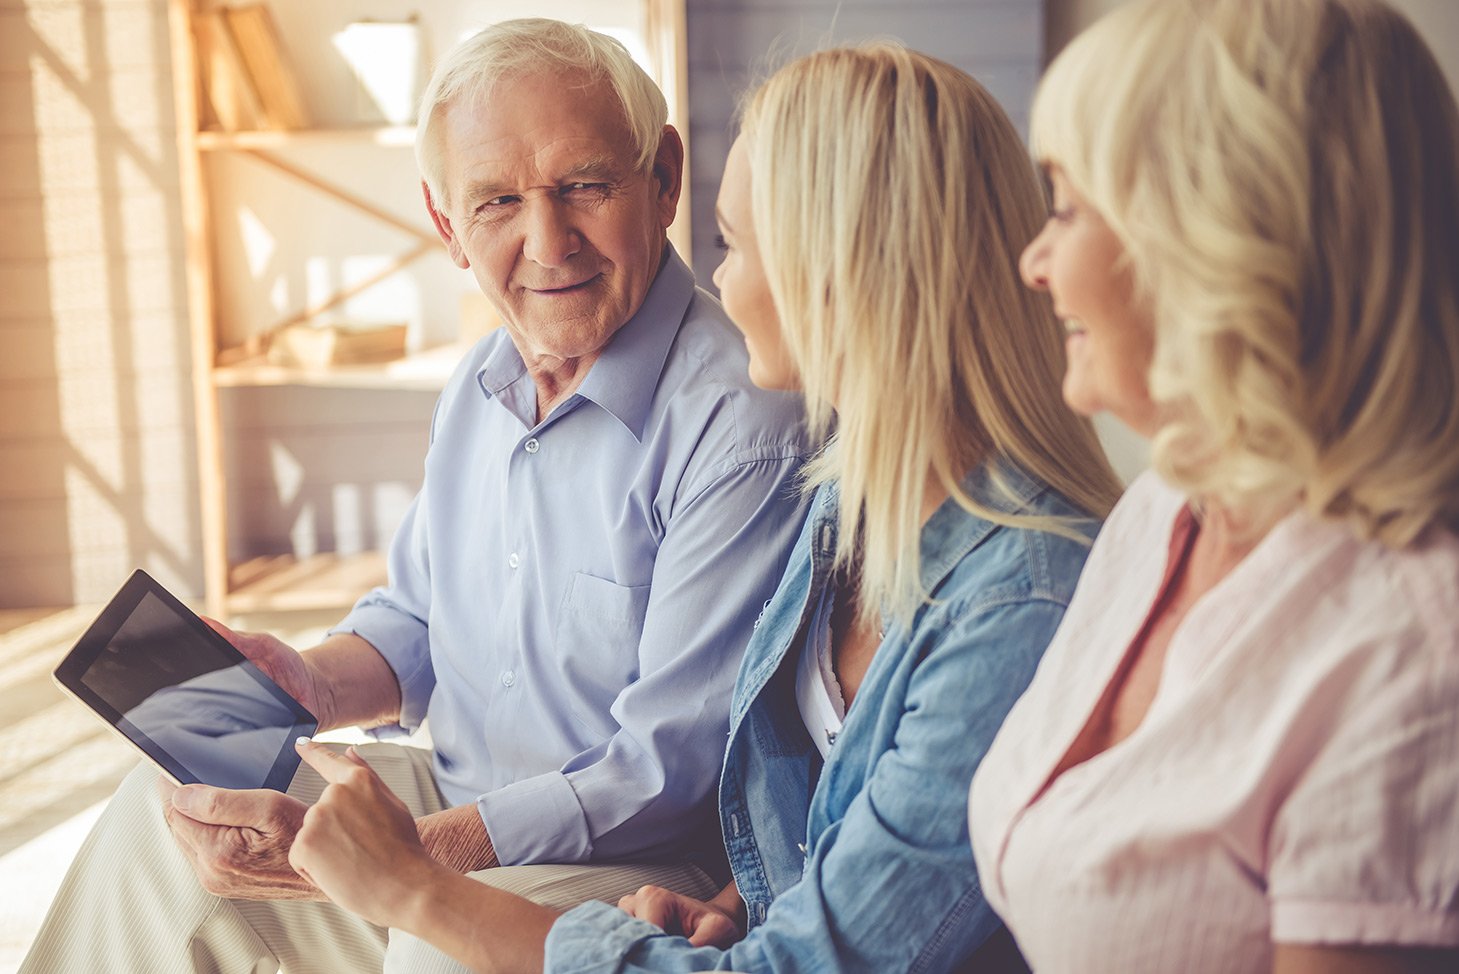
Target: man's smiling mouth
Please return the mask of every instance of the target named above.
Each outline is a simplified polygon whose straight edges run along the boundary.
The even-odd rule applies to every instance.
[[[575,293],[584,289],[597,280],[599,275],[595,275],[585,280],[569,284],[545,287],[534,287],[525,289],[535,294],[547,296],[566,295]]]

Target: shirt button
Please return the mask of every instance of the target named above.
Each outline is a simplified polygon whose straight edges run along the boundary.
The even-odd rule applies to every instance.
[[[520,559],[517,553],[514,552],[509,554],[507,561],[510,568],[515,569],[519,567],[520,563]]]
[[[500,681],[503,686],[509,688],[515,684],[516,680],[515,674],[513,670],[508,669],[502,672],[500,676]]]
[[[534,438],[530,438],[524,442],[524,450],[530,454],[535,454],[539,452],[540,446],[538,439]]]

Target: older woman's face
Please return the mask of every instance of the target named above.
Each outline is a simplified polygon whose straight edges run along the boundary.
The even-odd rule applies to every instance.
[[[726,312],[745,337],[750,360],[749,373],[751,381],[761,388],[787,390],[798,388],[798,377],[784,342],[780,320],[774,306],[751,218],[751,176],[747,150],[741,138],[732,145],[726,164],[716,208],[716,215],[724,256],[713,276]]]
[[[1056,314],[1065,326],[1067,365],[1062,391],[1067,404],[1078,413],[1090,416],[1107,410],[1138,433],[1151,436],[1158,426],[1157,412],[1149,394],[1147,378],[1153,351],[1153,327],[1149,315],[1137,306],[1131,274],[1123,259],[1124,248],[1102,217],[1074,192],[1057,168],[1051,168],[1055,208],[1039,235],[1026,247],[1019,266],[1027,287],[1051,293]]]

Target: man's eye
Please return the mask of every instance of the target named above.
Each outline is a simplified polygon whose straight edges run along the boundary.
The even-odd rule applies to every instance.
[[[503,210],[520,201],[520,197],[513,195],[503,195],[483,200],[477,207],[477,213],[485,215],[500,215]]]
[[[565,194],[575,199],[599,199],[606,198],[610,192],[610,184],[599,182],[576,182],[566,186],[564,190]]]

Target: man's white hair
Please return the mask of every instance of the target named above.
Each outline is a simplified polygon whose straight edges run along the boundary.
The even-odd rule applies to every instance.
[[[621,103],[638,170],[647,170],[656,154],[667,117],[667,106],[663,93],[618,40],[584,27],[542,17],[507,20],[490,26],[460,43],[438,64],[422,98],[417,123],[416,153],[418,165],[438,212],[449,207],[448,189],[442,178],[440,120],[448,106],[460,102],[483,104],[494,86],[503,80],[535,74],[552,74],[572,79],[562,95],[573,98],[572,87],[607,83]]]

